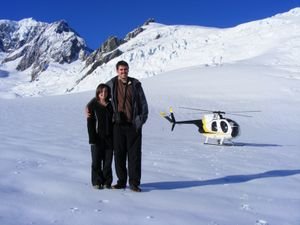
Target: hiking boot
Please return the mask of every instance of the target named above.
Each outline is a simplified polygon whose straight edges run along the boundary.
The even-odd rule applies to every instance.
[[[111,189],[112,188],[110,184],[104,184],[103,187],[105,189]]]
[[[126,187],[126,185],[124,185],[116,184],[112,186],[112,189],[125,189]]]
[[[130,185],[130,190],[134,191],[135,192],[141,192],[142,191],[140,187],[137,185]]]
[[[98,189],[103,189],[103,186],[101,185],[93,185],[93,188]]]

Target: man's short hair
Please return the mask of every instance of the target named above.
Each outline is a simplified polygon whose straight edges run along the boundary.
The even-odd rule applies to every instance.
[[[117,61],[116,68],[118,71],[119,66],[124,66],[128,68],[129,68],[129,66],[127,62],[122,60],[118,62]]]

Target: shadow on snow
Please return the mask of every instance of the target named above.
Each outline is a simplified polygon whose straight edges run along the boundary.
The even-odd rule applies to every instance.
[[[227,176],[225,177],[200,181],[202,180],[188,181],[170,181],[160,182],[146,183],[142,184],[142,187],[146,188],[145,191],[158,190],[165,190],[180,189],[187,188],[204,186],[211,185],[219,185],[248,182],[252,180],[265,178],[280,177],[290,176],[293,175],[300,174],[300,170],[271,170],[273,171],[269,171],[262,173],[246,175],[237,175]]]
[[[255,147],[282,147],[282,145],[276,144],[259,143],[254,143],[238,142],[226,142],[221,145],[216,143],[204,143],[204,145],[211,145],[223,147],[223,146],[238,147],[242,146]]]
[[[237,142],[233,142],[232,145],[235,146],[242,146],[257,147],[282,147],[282,145],[274,144],[258,143],[253,143]]]
[[[0,71],[0,78],[5,78],[9,76],[9,73],[7,71],[1,70]]]

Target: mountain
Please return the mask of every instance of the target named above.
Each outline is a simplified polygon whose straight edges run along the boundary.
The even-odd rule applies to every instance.
[[[118,37],[112,36],[107,39],[100,47],[87,57],[85,65],[85,68],[89,68],[87,72],[85,72],[85,75],[80,78],[80,79],[76,81],[76,85],[78,84],[89,75],[94,72],[97,68],[105,64],[106,64],[113,59],[118,57],[124,53],[124,52],[119,49],[120,46],[125,43],[136,37],[139,34],[145,30],[142,26],[140,26],[127,34],[124,39],[119,39]],[[154,19],[149,19],[142,25],[145,26],[155,22]],[[74,89],[72,88],[67,91],[71,91]]]
[[[10,78],[18,80],[17,76],[24,78],[16,85],[0,87],[15,96],[29,96],[63,94],[69,92],[77,92],[95,89],[95,84],[106,81],[115,75],[115,65],[118,60],[125,60],[129,62],[131,75],[138,78],[147,78],[165,72],[192,66],[215,67],[240,62],[266,66],[273,65],[285,71],[294,71],[294,76],[299,78],[300,50],[300,8],[295,8],[286,13],[278,14],[272,17],[239,25],[235,27],[223,29],[196,26],[174,25],[165,25],[157,23],[151,20],[127,34],[125,38],[111,37],[92,53],[87,55],[85,60],[69,60],[70,64],[58,64],[59,60],[53,60],[38,79],[25,80],[26,72],[19,76],[17,71],[12,71],[9,62],[0,66],[3,76],[8,83]],[[44,65],[40,63],[35,66]]]
[[[51,62],[56,62],[60,64],[71,63],[79,59],[84,60],[90,51],[86,45],[84,40],[68,25],[66,21],[58,21],[50,24],[46,23],[38,22],[30,18],[16,22],[14,21],[0,20],[0,51],[7,53],[2,62],[2,64],[13,61],[18,61],[16,68],[19,71],[24,71],[28,69],[31,76],[31,81],[32,81],[38,78],[39,74],[46,70]]]
[[[111,53],[118,51],[122,53],[120,56],[94,69],[93,65],[83,70],[84,75],[73,85],[72,90],[79,91],[86,90],[90,90],[94,88],[94,83],[104,82],[115,75],[114,66],[117,61],[121,59],[128,61],[131,67],[131,74],[139,78],[144,78],[156,75],[163,72],[170,71],[191,66],[221,66],[225,64],[239,62],[253,62],[264,65],[275,65],[284,69],[288,70],[292,67],[300,64],[299,46],[300,42],[300,8],[296,8],[286,13],[276,15],[270,18],[247,23],[231,28],[223,29],[194,26],[186,26],[180,25],[172,26],[168,26],[152,22],[145,24],[139,28],[143,31],[138,33],[135,37],[115,48]]]

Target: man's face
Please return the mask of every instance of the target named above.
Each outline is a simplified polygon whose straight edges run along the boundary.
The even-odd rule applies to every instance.
[[[120,65],[117,70],[118,77],[122,80],[127,80],[129,69],[127,66]]]

